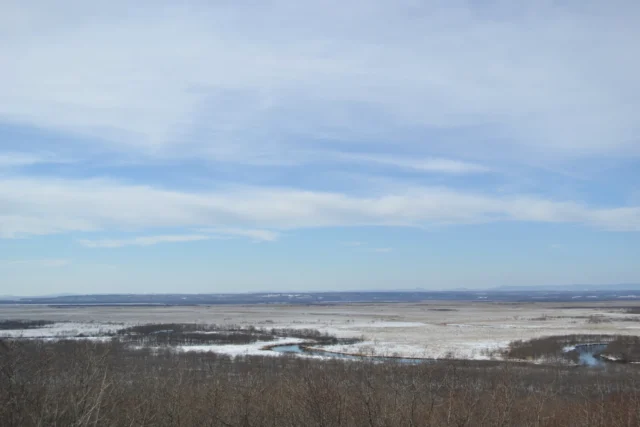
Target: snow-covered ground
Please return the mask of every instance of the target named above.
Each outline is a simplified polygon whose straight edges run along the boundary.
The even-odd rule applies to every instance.
[[[115,332],[125,327],[122,323],[119,324],[111,323],[78,322],[60,322],[44,326],[40,328],[8,330],[0,330],[0,337],[44,338],[66,338],[75,337],[82,335],[89,337],[98,338]]]
[[[424,326],[424,323],[418,322],[412,322],[390,321],[374,321],[362,327],[369,328],[407,328]]]
[[[423,347],[413,344],[400,344],[391,342],[369,341],[365,341],[350,345],[344,345],[342,344],[318,347],[324,350],[333,352],[371,356],[418,358],[451,358],[481,360],[489,360],[497,356],[490,357],[491,351],[506,347],[510,341],[499,341],[487,340],[485,341],[470,341],[448,342],[444,345],[437,345],[439,343],[427,344]]]
[[[238,356],[257,355],[276,356],[280,354],[271,350],[265,349],[265,347],[269,346],[289,344],[297,344],[306,341],[298,338],[297,338],[281,338],[271,341],[260,341],[248,344],[205,345],[185,345],[176,347],[178,351],[191,352],[212,352],[229,355],[230,356]]]
[[[61,308],[13,306],[0,306],[0,319],[50,320],[69,323],[57,323],[51,327],[16,332],[0,331],[0,335],[45,336],[59,336],[68,332],[73,334],[98,335],[100,330],[115,330],[125,325],[151,323],[198,323],[276,328],[314,329],[343,338],[363,338],[364,342],[352,345],[328,346],[326,350],[358,354],[436,358],[450,357],[470,359],[487,359],[492,350],[504,348],[513,340],[527,340],[544,336],[574,334],[606,334],[637,335],[640,328],[640,315],[626,313],[621,307],[640,304],[631,302],[590,303],[583,301],[574,303],[511,303],[507,304],[454,302],[361,304],[322,306],[284,305],[270,305],[179,307],[115,307]],[[228,354],[266,354],[261,344],[246,346],[193,347],[193,351],[206,351],[210,349]],[[589,319],[593,316],[600,316],[605,322],[594,323]],[[296,342],[293,338],[285,342]]]

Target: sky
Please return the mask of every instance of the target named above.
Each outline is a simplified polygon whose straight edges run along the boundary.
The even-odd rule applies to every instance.
[[[495,1],[336,0],[193,1],[6,1],[0,2],[0,295],[44,295],[62,293],[185,293],[482,288],[495,286],[640,283],[640,25],[639,1]]]

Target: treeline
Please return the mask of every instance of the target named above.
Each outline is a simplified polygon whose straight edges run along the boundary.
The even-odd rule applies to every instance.
[[[603,427],[634,426],[640,424],[640,373],[630,365],[616,365],[606,371],[497,362],[444,362],[415,365],[356,362],[335,360],[321,361],[290,357],[230,357],[209,353],[177,353],[169,350],[152,353],[150,349],[134,351],[117,339],[107,343],[79,341],[42,342],[2,340],[0,344],[0,425],[7,427],[54,426],[232,426],[242,427],[347,426],[388,427],[409,426],[546,426],[599,426]]]
[[[610,335],[562,335],[537,338],[529,340],[520,340],[511,342],[503,354],[507,359],[530,360],[564,361],[573,362],[577,362],[579,355],[577,351],[565,351],[565,347],[586,344],[605,344],[615,340],[620,336]]]
[[[140,346],[167,346],[190,345],[237,344],[247,344],[259,341],[271,341],[275,339],[274,335],[252,328],[243,329],[234,327],[220,328],[214,325],[198,324],[184,324],[173,323],[169,324],[153,324],[137,325],[119,330],[118,335],[123,342]]]
[[[50,325],[54,324],[56,322],[41,320],[0,320],[0,330],[11,330],[30,329],[41,328]]]
[[[603,350],[601,354],[606,357],[620,362],[631,363],[635,363],[640,362],[640,337],[634,336],[618,336],[616,339],[609,343],[607,347]]]
[[[322,345],[357,342],[358,340],[351,339],[347,340],[338,338],[332,335],[314,329],[270,328],[242,327],[231,325],[220,326],[216,325],[202,324],[166,323],[168,324],[151,324],[137,325],[121,329],[117,334],[122,342],[143,346],[154,346],[203,345],[226,344],[247,344],[262,341],[268,342],[284,337],[300,338]]]

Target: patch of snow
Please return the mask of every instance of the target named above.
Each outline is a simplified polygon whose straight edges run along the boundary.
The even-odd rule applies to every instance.
[[[290,344],[298,344],[304,342],[305,340],[298,338],[289,338],[285,337],[270,341],[260,341],[253,343],[247,344],[193,345],[184,345],[175,347],[177,351],[190,352],[211,352],[228,355],[233,357],[238,356],[255,355],[278,356],[282,354],[265,348],[267,346]]]
[[[600,357],[603,359],[610,361],[618,361],[622,359],[611,355],[604,354],[600,354]]]
[[[418,322],[411,322],[389,321],[376,321],[369,324],[364,327],[373,328],[398,328],[413,327],[417,327],[424,326],[424,323]]]
[[[78,341],[106,342],[110,341],[115,338],[111,336],[85,336],[81,337],[73,336],[67,337],[55,337],[33,338],[38,339],[44,341],[52,342],[65,340]]]
[[[402,344],[390,342],[370,341],[366,341],[349,345],[341,344],[318,347],[320,349],[328,351],[357,355],[393,357],[421,358],[432,359],[440,359],[447,358],[479,360],[501,359],[498,355],[491,357],[490,352],[506,348],[510,341],[477,340],[479,341],[453,341],[445,343],[437,342],[423,346],[412,344]]]

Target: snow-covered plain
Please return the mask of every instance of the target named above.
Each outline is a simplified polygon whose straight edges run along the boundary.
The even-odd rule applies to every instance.
[[[0,337],[27,338],[46,338],[50,339],[57,338],[73,338],[82,335],[86,338],[99,338],[103,339],[108,338],[107,334],[115,333],[116,331],[125,327],[124,323],[107,323],[85,322],[65,322],[63,321],[41,327],[42,328],[7,330],[0,330]],[[38,321],[44,319],[34,319]]]
[[[152,323],[198,323],[276,328],[314,329],[344,338],[363,338],[363,342],[351,345],[328,346],[324,349],[336,352],[389,356],[436,358],[484,359],[499,357],[491,351],[507,347],[509,342],[553,335],[580,334],[606,334],[637,335],[640,328],[640,315],[626,313],[622,308],[634,305],[640,307],[640,302],[605,302],[591,303],[583,301],[572,303],[526,303],[448,302],[357,304],[322,306],[288,305],[269,305],[177,307],[118,307],[54,308],[43,306],[0,306],[0,319],[51,320],[58,322],[54,327],[29,330],[22,332],[0,331],[0,335],[44,336],[45,329],[48,336],[60,336],[66,331],[98,335],[98,331],[119,329],[125,325]],[[215,351],[231,355],[246,354],[273,354],[262,348],[275,342],[266,342],[247,345],[191,346],[180,351]],[[300,342],[295,339],[284,338],[282,342],[291,343]],[[592,316],[596,316],[604,321],[594,323]]]

